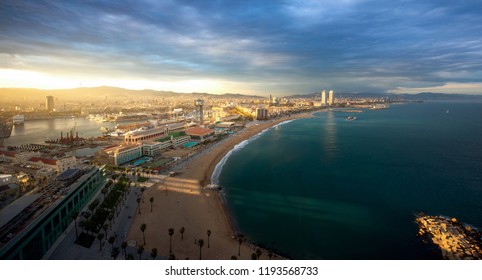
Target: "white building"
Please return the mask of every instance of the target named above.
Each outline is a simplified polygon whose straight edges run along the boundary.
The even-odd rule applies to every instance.
[[[321,94],[321,106],[326,106],[327,102],[326,97],[326,92],[324,89]]]
[[[329,93],[328,101],[328,105],[333,105],[334,103],[334,94],[333,90],[330,90]]]

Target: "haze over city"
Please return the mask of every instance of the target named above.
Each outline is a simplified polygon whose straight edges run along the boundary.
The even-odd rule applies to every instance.
[[[104,86],[184,92],[235,93],[279,96],[289,94],[317,92],[321,88],[334,88],[339,92],[414,93],[423,91],[477,94],[481,92],[482,30],[480,1],[365,1],[361,0],[323,1],[300,1],[288,0],[284,1],[146,1],[92,1],[1,1],[0,9],[0,87],[7,88],[15,87],[49,89]]]

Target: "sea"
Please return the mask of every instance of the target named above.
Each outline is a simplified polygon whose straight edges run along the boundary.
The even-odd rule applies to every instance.
[[[218,166],[211,180],[222,187],[228,211],[232,217],[235,228],[253,243],[261,245],[291,259],[370,260],[441,259],[441,254],[433,245],[417,236],[418,228],[414,218],[417,213],[455,217],[460,221],[482,229],[482,102],[434,102],[394,104],[387,110],[365,110],[361,113],[329,111],[315,113],[313,118],[293,120],[273,127],[240,144],[228,154]],[[357,116],[355,121],[344,120],[349,116]]]

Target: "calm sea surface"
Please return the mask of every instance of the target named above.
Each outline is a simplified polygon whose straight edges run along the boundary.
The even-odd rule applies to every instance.
[[[417,226],[414,222],[414,215],[419,212],[457,217],[461,221],[482,228],[482,103],[456,103],[428,102],[419,104],[393,105],[389,110],[367,111],[360,113],[332,112],[317,113],[315,118],[296,120],[269,130],[234,152],[227,160],[219,177],[219,181],[225,193],[228,207],[234,218],[238,230],[254,242],[277,249],[281,253],[294,259],[427,259],[440,258],[436,251],[416,237]],[[348,115],[358,116],[356,121],[343,120]]]
[[[112,123],[102,123],[91,120],[88,120],[84,118],[68,118],[64,119],[37,120],[27,121],[22,125],[18,125],[14,126],[10,138],[5,140],[5,146],[15,146],[34,143],[37,144],[44,144],[46,140],[56,139],[60,137],[62,131],[65,138],[67,134],[75,126],[79,136],[84,138],[97,137],[102,135],[100,128],[103,126],[109,128],[116,126]]]

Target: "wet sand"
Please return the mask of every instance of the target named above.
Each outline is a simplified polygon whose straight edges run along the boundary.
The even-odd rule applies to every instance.
[[[177,259],[199,259],[200,251],[195,241],[199,239],[204,239],[204,245],[201,250],[202,259],[229,259],[234,256],[239,259],[249,259],[256,248],[245,241],[241,246],[241,255],[238,257],[238,241],[234,239],[235,233],[230,224],[229,219],[220,198],[219,191],[202,189],[202,187],[210,183],[211,176],[217,163],[237,144],[253,136],[266,129],[286,120],[311,117],[312,112],[281,118],[245,128],[236,134],[231,136],[198,157],[181,170],[179,176],[167,178],[165,182],[157,183],[144,192],[144,202],[140,203],[140,215],[137,210],[129,230],[127,240],[136,240],[138,244],[143,244],[143,236],[140,228],[141,224],[146,223],[144,252],[151,252],[152,248],[157,248],[159,256],[169,256],[169,239],[168,228],[174,228],[172,239],[172,251]],[[183,239],[179,231],[181,227],[185,228]],[[207,230],[211,232],[208,249]],[[260,259],[268,259],[266,250]],[[150,197],[154,198],[151,211]]]

